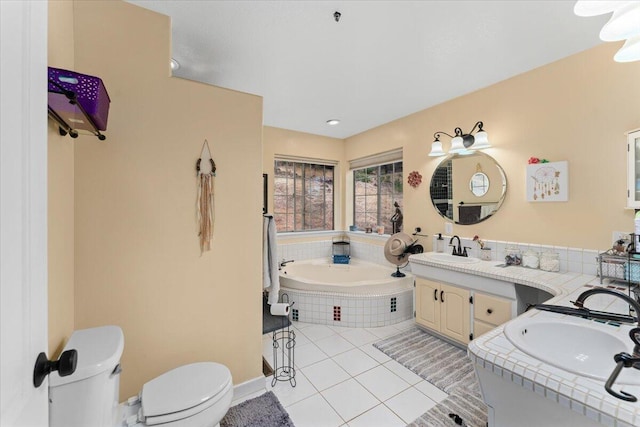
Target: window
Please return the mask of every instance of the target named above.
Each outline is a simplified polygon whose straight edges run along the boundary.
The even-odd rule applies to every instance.
[[[278,232],[286,232],[320,230],[334,230],[334,165],[307,163],[295,161],[276,160],[274,167],[274,217]]]
[[[354,186],[354,224],[360,229],[381,225],[385,227],[385,233],[391,234],[393,228],[390,220],[395,213],[394,201],[398,203],[402,209],[403,194],[402,161],[353,170]]]

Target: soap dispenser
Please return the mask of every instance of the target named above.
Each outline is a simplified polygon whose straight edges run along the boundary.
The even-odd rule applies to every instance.
[[[441,253],[444,251],[444,240],[442,236],[442,233],[438,233],[438,237],[436,241],[436,252]]]

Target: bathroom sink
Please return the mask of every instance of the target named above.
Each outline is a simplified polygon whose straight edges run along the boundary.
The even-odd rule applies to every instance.
[[[632,353],[633,344],[626,334],[620,332],[616,326],[595,324],[591,321],[579,319],[562,321],[545,319],[519,318],[505,325],[504,332],[508,340],[517,348],[526,354],[558,368],[583,376],[599,380],[606,381],[614,369],[616,364],[613,358],[615,354],[622,352]],[[640,385],[640,372],[634,369],[624,369],[618,378],[616,384],[627,384]],[[620,337],[614,335],[617,331]]]
[[[470,264],[480,262],[480,259],[476,258],[470,257],[455,256],[447,253],[429,252],[424,254],[426,259],[428,259],[440,262],[455,264]]]

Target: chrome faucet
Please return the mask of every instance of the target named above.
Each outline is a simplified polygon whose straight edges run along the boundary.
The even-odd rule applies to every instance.
[[[460,256],[467,257],[467,255],[466,246],[464,250],[463,250],[461,246],[461,242],[459,236],[455,235],[450,239],[449,245],[453,247],[452,254],[452,255],[456,256]],[[457,248],[453,243],[454,239],[457,239],[458,245],[457,243]]]
[[[625,401],[634,402],[638,400],[635,396],[622,390],[618,392],[613,390],[612,386],[623,368],[627,368],[632,367],[636,369],[640,369],[640,304],[630,297],[622,293],[604,288],[592,288],[580,294],[573,304],[578,307],[582,308],[586,299],[592,295],[599,294],[603,294],[612,295],[622,299],[632,307],[636,316],[635,321],[639,325],[629,331],[629,336],[634,343],[633,356],[623,351],[613,356],[616,366],[607,380],[605,384],[605,390],[610,394],[615,397]]]

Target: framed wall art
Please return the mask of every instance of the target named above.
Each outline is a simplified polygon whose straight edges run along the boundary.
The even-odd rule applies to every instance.
[[[532,202],[567,202],[569,196],[568,161],[553,162],[532,164],[527,165],[526,189],[527,201]]]

